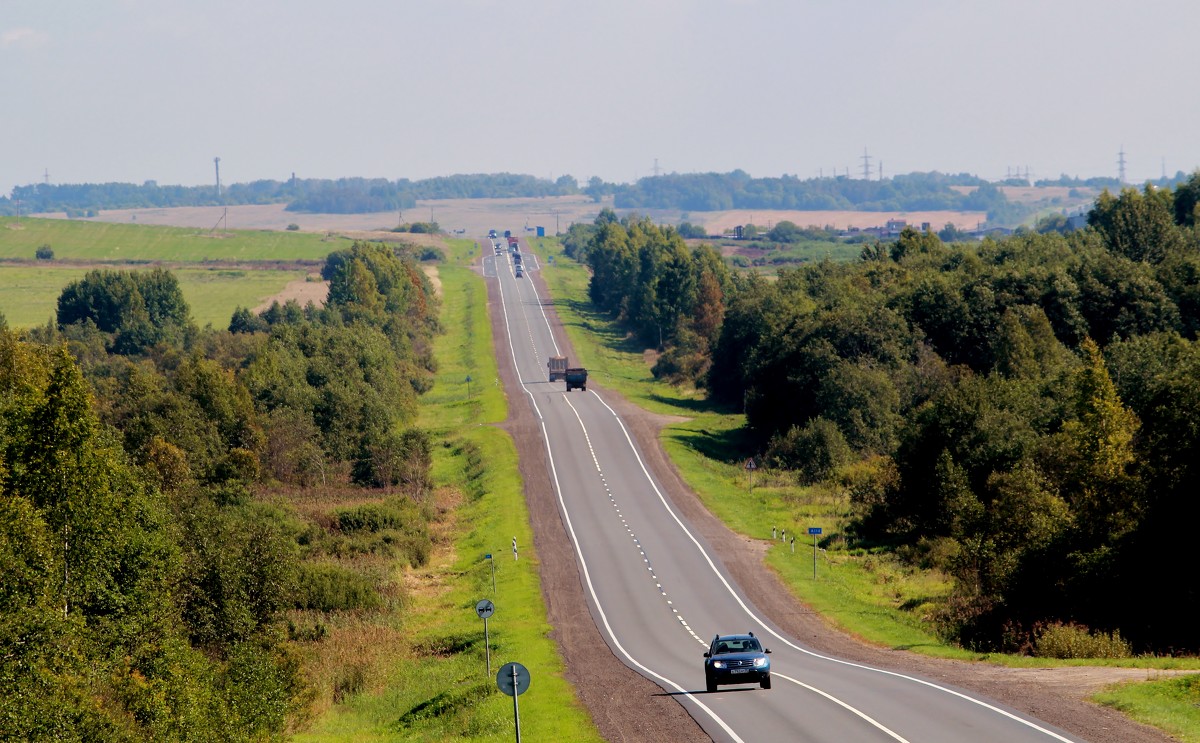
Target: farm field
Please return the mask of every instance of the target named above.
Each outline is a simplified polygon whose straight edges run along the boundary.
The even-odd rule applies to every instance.
[[[291,282],[305,279],[306,271],[302,269],[245,269],[185,267],[173,269],[195,321],[201,327],[211,322],[216,327],[225,327],[237,306],[253,308],[279,293]],[[82,278],[90,268],[86,266],[0,265],[0,309],[11,328],[25,328],[44,324],[55,316],[58,295],[69,282]],[[111,268],[131,268],[125,265]]]
[[[78,220],[14,218],[0,218],[0,259],[32,260],[39,246],[50,245],[56,260],[99,262],[161,262],[184,263],[266,261],[320,261],[330,252],[345,245],[347,238],[302,232],[251,230],[217,233],[192,228],[92,222]]]

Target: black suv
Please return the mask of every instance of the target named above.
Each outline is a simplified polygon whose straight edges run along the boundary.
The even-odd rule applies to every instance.
[[[751,632],[743,635],[715,635],[708,652],[704,653],[706,688],[709,693],[717,691],[718,685],[724,685],[744,683],[759,683],[762,689],[771,689],[769,649],[764,649],[758,639]]]

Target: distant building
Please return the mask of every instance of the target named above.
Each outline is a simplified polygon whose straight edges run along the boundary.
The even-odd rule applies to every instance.
[[[904,229],[907,225],[906,220],[900,219],[888,219],[884,228],[884,234],[888,236],[898,236]]]

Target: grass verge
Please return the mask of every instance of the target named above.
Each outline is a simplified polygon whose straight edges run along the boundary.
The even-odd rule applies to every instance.
[[[1161,729],[1185,743],[1200,743],[1200,674],[1170,679],[1138,683],[1121,684],[1094,696],[1093,700],[1119,710],[1134,719]]]
[[[317,715],[293,740],[316,743],[351,741],[508,741],[513,737],[513,700],[497,690],[494,676],[504,662],[519,661],[531,671],[531,690],[519,698],[522,733],[536,740],[600,741],[598,733],[567,682],[547,623],[515,447],[505,432],[490,425],[507,417],[503,390],[499,385],[486,311],[486,289],[479,277],[461,265],[475,250],[463,241],[453,241],[451,265],[440,267],[445,334],[438,338],[435,353],[440,365],[435,386],[422,400],[421,423],[441,445],[435,446],[433,475],[438,487],[433,553],[425,568],[396,568],[396,580],[403,584],[403,607],[374,615],[348,616],[319,643],[314,643],[308,665],[318,694]],[[483,624],[473,609],[483,597],[494,601],[497,609],[488,623],[492,668],[487,674]],[[467,398],[465,377],[482,380]],[[514,561],[511,544],[516,537],[520,558]],[[496,591],[491,590],[494,564]]]

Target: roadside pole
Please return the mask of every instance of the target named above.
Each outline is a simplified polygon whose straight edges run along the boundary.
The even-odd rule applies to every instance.
[[[494,596],[497,592],[496,588],[495,569],[495,565],[493,557],[491,553],[486,553],[485,558],[489,561],[493,591]]]
[[[822,527],[808,527],[808,534],[813,535],[813,579],[817,580],[817,563],[818,541],[818,536],[822,534]]]
[[[493,602],[487,599],[483,599],[477,603],[476,608],[477,615],[483,620],[485,633],[485,652],[487,673],[490,677],[490,639],[488,629],[488,619],[494,612],[495,608]]]

